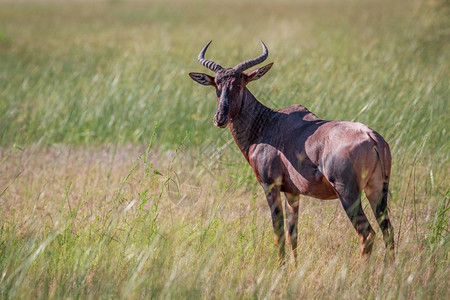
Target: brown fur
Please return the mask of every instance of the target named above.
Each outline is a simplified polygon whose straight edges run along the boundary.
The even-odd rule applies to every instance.
[[[261,77],[271,68],[272,64],[263,67],[247,73],[226,69],[218,70],[215,77],[200,73],[190,73],[191,77],[198,83],[215,86],[218,99],[218,106],[214,119],[214,125],[223,128],[229,125],[236,143],[253,170],[257,179],[263,188],[270,208],[275,235],[275,244],[279,247],[279,260],[284,260],[284,243],[285,239],[283,209],[280,192],[284,192],[286,196],[287,233],[286,240],[296,257],[298,207],[299,195],[305,195],[324,200],[339,198],[361,241],[361,254],[365,256],[370,254],[375,234],[362,209],[360,193],[364,190],[380,225],[387,248],[393,250],[393,229],[388,217],[387,206],[387,197],[391,163],[391,157],[388,145],[380,135],[361,123],[341,121],[327,121],[320,119],[301,105],[294,105],[275,111],[268,108],[259,102],[246,87],[248,83]]]

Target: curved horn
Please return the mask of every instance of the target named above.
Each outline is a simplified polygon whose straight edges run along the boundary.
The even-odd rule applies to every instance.
[[[202,65],[215,72],[216,72],[223,69],[223,67],[218,64],[215,63],[215,62],[204,59],[204,56],[206,51],[210,44],[211,44],[212,40],[201,50],[201,51],[198,56],[198,60]]]
[[[235,70],[241,72],[254,66],[262,62],[267,59],[269,53],[267,48],[263,41],[260,41],[263,48],[263,54],[260,56],[253,59],[247,60],[243,62],[240,63],[233,68]]]

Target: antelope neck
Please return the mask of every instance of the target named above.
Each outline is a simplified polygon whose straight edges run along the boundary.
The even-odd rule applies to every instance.
[[[250,91],[246,88],[244,92],[244,97],[240,111],[233,118],[230,123],[230,129],[236,143],[248,162],[248,153],[250,146],[254,143],[264,130],[265,127],[274,116],[275,112],[261,103],[252,95]]]

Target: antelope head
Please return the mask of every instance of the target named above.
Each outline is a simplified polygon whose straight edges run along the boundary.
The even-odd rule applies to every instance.
[[[272,67],[273,63],[267,65],[249,72],[243,72],[246,70],[264,61],[268,56],[268,50],[265,44],[261,41],[263,49],[263,54],[255,58],[244,61],[232,68],[224,68],[215,62],[207,60],[204,57],[206,51],[212,41],[210,41],[201,51],[198,56],[198,60],[201,64],[215,73],[215,77],[202,73],[189,73],[190,77],[199,84],[208,85],[215,87],[217,96],[217,109],[213,119],[214,125],[221,128],[225,128],[230,122],[239,112],[241,108],[244,96],[244,92],[248,83],[260,78]]]

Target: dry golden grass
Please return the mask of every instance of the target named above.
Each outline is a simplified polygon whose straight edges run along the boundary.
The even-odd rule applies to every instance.
[[[300,205],[298,264],[290,262],[284,267],[277,267],[269,211],[254,179],[240,185],[232,178],[233,171],[226,172],[225,159],[237,159],[231,145],[215,163],[220,167],[207,170],[192,161],[194,155],[181,151],[169,153],[147,152],[145,147],[127,146],[123,147],[107,146],[92,148],[57,146],[48,148],[30,147],[22,151],[2,149],[0,169],[2,195],[2,254],[4,259],[2,286],[3,296],[24,297],[46,296],[63,297],[77,295],[83,297],[111,296],[130,297],[142,296],[203,298],[300,297],[332,298],[337,297],[375,298],[448,297],[448,233],[440,232],[437,241],[431,241],[437,206],[426,202],[411,185],[404,196],[409,199],[404,208],[401,200],[391,206],[391,217],[396,230],[396,261],[390,265],[384,262],[384,248],[379,229],[374,253],[369,261],[360,260],[358,239],[338,201],[320,201],[304,197]],[[9,255],[17,254],[17,244],[22,244],[19,257],[12,259]],[[372,224],[376,224],[373,217],[366,208]],[[444,201],[448,210],[448,194]],[[415,194],[415,208],[411,202]],[[21,286],[31,288],[15,290]]]

